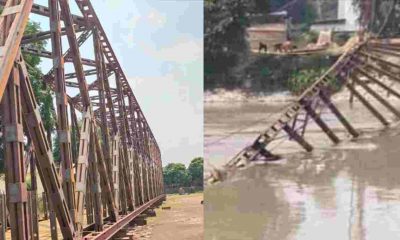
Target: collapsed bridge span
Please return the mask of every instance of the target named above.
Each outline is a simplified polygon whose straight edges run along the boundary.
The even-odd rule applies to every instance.
[[[306,132],[309,121],[313,120],[316,124],[334,144],[340,143],[340,139],[335,132],[321,116],[323,109],[327,109],[333,114],[346,130],[353,138],[357,138],[361,134],[357,130],[340,110],[331,100],[333,93],[331,83],[335,81],[339,82],[341,86],[345,86],[350,92],[350,99],[357,98],[368,110],[373,116],[385,126],[390,124],[382,113],[382,109],[376,107],[358,90],[360,88],[398,118],[400,118],[400,110],[395,108],[390,102],[379,94],[372,88],[368,85],[374,84],[397,98],[400,98],[400,93],[390,85],[381,81],[380,76],[386,76],[393,84],[400,83],[400,78],[397,76],[400,69],[400,39],[384,39],[372,38],[368,40],[356,43],[344,53],[340,57],[332,67],[328,70],[318,79],[292,104],[281,114],[279,118],[257,137],[255,141],[240,152],[232,159],[228,162],[227,167],[241,166],[252,161],[261,159],[267,161],[276,160],[280,157],[275,155],[267,148],[271,143],[278,139],[278,134],[285,132],[286,138],[297,142],[304,150],[309,152],[313,151],[313,147],[304,136]],[[390,58],[395,60],[387,60]]]

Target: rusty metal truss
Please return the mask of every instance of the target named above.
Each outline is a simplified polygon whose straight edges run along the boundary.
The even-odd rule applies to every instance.
[[[394,83],[400,83],[400,78],[398,74],[400,67],[400,39],[384,39],[372,38],[357,43],[343,54],[332,67],[318,79],[292,104],[284,111],[280,117],[263,132],[259,135],[253,143],[245,148],[229,161],[226,168],[239,167],[256,160],[271,161],[280,159],[280,156],[275,155],[268,148],[270,144],[278,139],[282,138],[281,133],[288,139],[297,142],[305,151],[309,152],[313,151],[313,147],[306,139],[304,135],[307,129],[308,122],[312,120],[323,131],[333,144],[339,143],[340,139],[334,131],[322,117],[322,110],[327,110],[331,112],[353,138],[357,138],[361,134],[351,124],[335,105],[331,100],[332,90],[330,83],[336,81],[349,90],[351,103],[354,97],[358,99],[369,111],[378,120],[385,126],[389,126],[390,122],[386,119],[382,113],[382,107],[378,108],[371,103],[358,89],[360,88],[368,95],[374,99],[395,116],[400,119],[400,109],[396,109],[390,102],[379,94],[372,88],[368,85],[374,84],[396,98],[400,98],[400,93],[390,85],[381,81],[380,76],[384,76]],[[390,61],[387,58],[396,59]]]
[[[165,198],[164,192],[160,149],[113,50],[98,17],[89,0],[75,0],[82,16],[71,14],[69,0],[48,0],[48,6],[35,5],[32,0],[0,0],[2,11],[0,18],[0,87],[2,136],[4,140],[4,159],[6,170],[6,212],[2,208],[1,213],[8,212],[8,217],[0,218],[2,229],[10,226],[12,239],[40,239],[38,226],[36,197],[37,193],[36,172],[38,173],[45,192],[43,196],[44,206],[51,212],[45,217],[50,219],[52,239],[57,239],[57,226],[64,239],[109,239],[122,228],[147,209],[157,204]],[[56,117],[56,135],[60,150],[60,167],[53,160],[51,133],[44,128],[38,105],[30,81],[27,68],[22,53],[32,54],[53,60],[53,67],[43,78],[43,83],[47,84],[54,92]],[[51,30],[32,35],[23,35],[30,13],[48,17]],[[95,59],[86,59],[81,57],[80,48],[89,38],[92,42]],[[51,44],[51,51],[35,49],[33,42],[49,40]],[[66,61],[74,65],[74,72],[66,74],[64,68]],[[75,96],[68,96],[67,88],[79,89],[79,94]],[[26,174],[31,173],[31,186],[28,192]],[[69,42],[63,46],[61,39],[64,35]],[[89,83],[87,76],[95,76],[95,80]]]

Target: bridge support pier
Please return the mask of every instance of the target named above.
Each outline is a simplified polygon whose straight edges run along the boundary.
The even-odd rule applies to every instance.
[[[320,98],[326,105],[330,110],[338,119],[352,136],[356,138],[360,135],[359,134],[347,120],[343,115],[334,105],[325,93],[321,90],[319,93]]]
[[[357,97],[360,101],[372,114],[374,116],[385,126],[388,126],[389,124],[389,123],[378,110],[364,98],[353,86],[347,83],[346,86],[349,90],[349,91],[353,93],[355,97]],[[351,77],[354,82],[354,79],[352,75]]]
[[[339,138],[338,138],[328,126],[318,115],[312,108],[309,103],[304,100],[300,100],[302,101],[300,102],[303,106],[305,110],[315,122],[327,135],[331,140],[332,142],[336,144],[340,142]]]
[[[287,125],[286,124],[283,128],[287,133],[287,134],[301,145],[307,152],[311,152],[313,149],[313,147],[301,136],[293,129]]]

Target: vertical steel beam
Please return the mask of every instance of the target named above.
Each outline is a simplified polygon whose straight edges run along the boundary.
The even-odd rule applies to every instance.
[[[123,198],[124,204],[126,203],[128,210],[133,210],[134,208],[134,200],[131,185],[132,187],[131,180],[129,170],[129,165],[128,160],[127,151],[124,150],[124,143],[120,148],[120,156],[119,154],[121,169],[120,167],[120,172],[122,172],[121,177],[122,175],[122,184],[120,181],[120,186],[123,185],[123,189],[124,189],[122,196]],[[122,187],[121,190],[122,192]]]
[[[143,161],[144,179],[145,200],[146,202],[150,200],[149,183],[149,165],[148,150],[146,147],[147,140],[147,136],[145,134],[145,128],[142,116],[139,111],[138,116],[138,127],[140,139],[142,156]]]
[[[135,107],[134,103],[135,103],[133,96],[130,94],[128,96],[129,107],[130,121],[131,134],[132,142],[134,146],[137,153],[139,153],[140,149],[139,143],[139,139],[137,127],[137,123],[135,115],[136,110]]]
[[[91,224],[94,223],[93,208],[93,203],[92,205],[93,200],[93,196],[90,185],[91,186],[92,185],[91,180],[91,178],[88,178],[87,181],[86,193],[85,198],[85,203],[86,201],[85,208],[86,214],[87,224]]]
[[[125,103],[125,92],[123,88],[122,87],[122,80],[119,79],[119,74],[116,74],[117,88],[118,89],[119,88],[120,93],[122,94],[117,97],[120,97],[119,106],[121,122],[121,128],[124,129],[120,132],[125,135],[124,138],[125,138],[128,156],[129,168],[129,176],[131,185],[132,195],[134,202],[134,206],[137,206],[138,196],[136,186],[136,164],[134,160],[133,144],[130,131],[129,124],[127,117],[128,112]]]
[[[133,96],[130,93],[128,96],[129,107],[130,121],[130,128],[131,134],[132,144],[134,147],[135,157],[134,164],[135,162],[136,186],[136,198],[138,202],[135,204],[138,205],[144,204],[143,197],[143,189],[142,168],[141,170],[142,164],[141,162],[142,158],[142,154],[140,148],[139,141],[140,141],[138,133],[136,117],[135,116],[135,112],[136,112],[134,103],[135,103]]]
[[[153,161],[154,160],[150,159],[150,186],[150,197],[152,200],[155,196],[154,185],[154,174]]]
[[[112,176],[113,192],[114,200],[116,209],[119,209],[119,162],[119,140],[117,136],[114,136],[112,140]]]
[[[146,158],[146,169],[147,185],[147,199],[148,201],[151,200],[151,184],[150,167],[150,160],[147,155]]]
[[[32,216],[33,207],[32,198],[32,193],[31,191],[27,191],[27,207],[29,215],[29,220],[28,218],[30,228],[29,231],[30,229],[29,235],[28,235],[30,239],[34,239],[35,238],[34,235],[32,228],[33,224],[34,224]]]
[[[149,140],[147,132],[147,124],[145,120],[143,115],[141,114],[138,115],[140,116],[139,119],[140,119],[139,124],[140,131],[143,138],[142,145],[143,143],[143,151],[146,156],[149,157],[148,140],[149,142]]]
[[[144,169],[144,164],[142,155],[138,155],[139,164],[140,178],[140,186],[141,200],[141,204],[144,204],[146,202],[145,197],[145,189],[144,184],[145,186]]]
[[[107,78],[103,54],[100,40],[99,35],[97,28],[93,28],[93,41],[95,58],[96,64],[97,80],[98,94],[99,100],[101,121],[102,147],[106,170],[104,173],[109,172],[107,173],[110,190],[111,191],[106,193],[110,195],[114,200],[114,186],[112,176],[110,141],[109,131],[108,127],[105,97],[104,88],[104,78]],[[107,214],[107,206],[106,208],[107,201],[107,197],[103,193],[102,197],[102,201],[104,205],[103,211],[103,215],[106,216]],[[114,201],[113,205],[116,209],[108,208],[111,214],[118,214],[118,206]]]
[[[100,109],[101,121],[102,143],[103,154],[107,169],[107,172],[111,173],[112,171],[111,155],[110,146],[110,137],[109,130],[107,122],[107,115],[105,94],[104,87],[104,78],[106,78],[104,66],[104,61],[103,54],[99,37],[98,31],[95,27],[93,30],[94,49],[96,65],[97,72],[98,92]],[[108,174],[110,183],[113,183],[112,174]],[[115,185],[110,184],[112,192]]]
[[[98,162],[98,171],[100,175],[100,181],[101,187],[106,204],[103,208],[107,207],[109,211],[110,215],[112,221],[117,221],[118,215],[118,209],[115,207],[114,200],[111,188],[112,182],[109,181],[108,173],[103,154],[100,144],[100,142],[96,133],[96,129],[97,129],[95,124],[93,124],[92,129],[92,134],[96,153]]]
[[[149,200],[148,195],[148,184],[147,167],[147,162],[145,156],[143,156],[142,159],[142,169],[143,187],[143,202],[147,202]]]
[[[93,194],[92,193],[93,198],[92,200],[94,212],[95,231],[102,231],[103,227],[103,216],[102,201],[101,203],[102,198],[102,194],[100,186],[100,179],[98,171],[98,163],[95,148],[94,141],[90,141],[89,154],[89,170],[88,177],[90,177],[90,181],[91,185],[90,190]]]
[[[133,152],[131,148],[129,148],[128,151],[128,156],[129,168],[129,172],[130,180],[132,185],[131,188],[133,192],[132,193],[134,201],[135,206],[136,206],[137,196],[135,182],[134,164],[133,157]]]
[[[133,158],[134,174],[134,182],[135,188],[134,186],[135,192],[136,202],[136,206],[140,206],[141,204],[141,191],[140,178],[139,159],[137,150],[133,148],[132,150],[133,154]]]
[[[143,131],[145,138],[144,137],[144,142],[145,154],[147,158],[148,176],[148,191],[149,199],[150,201],[153,197],[152,190],[152,183],[153,185],[152,178],[152,160],[150,154],[150,140],[149,136],[148,127],[145,121],[143,121]]]
[[[119,190],[120,195],[119,195],[121,210],[123,214],[126,214],[128,209],[127,203],[128,204],[126,193],[127,192],[126,187],[127,185],[125,179],[126,181],[125,173],[126,175],[126,171],[124,171],[124,161],[123,159],[124,155],[121,147],[118,148],[119,160],[119,172],[123,173],[121,174],[119,174],[119,186],[120,192]]]
[[[144,155],[143,161],[144,165],[143,163],[144,169],[143,167],[144,173],[144,182],[145,202],[149,201],[150,200],[149,193],[149,178],[148,173],[149,175],[148,168],[148,160],[146,155]]]
[[[30,166],[31,184],[32,202],[33,207],[31,212],[32,222],[33,222],[32,227],[33,239],[39,239],[39,228],[38,224],[37,199],[37,189],[36,168],[36,157],[34,152],[32,151],[30,155]]]
[[[4,156],[6,169],[5,173],[6,177],[6,185],[8,208],[10,216],[11,235],[13,239],[30,239],[30,220],[27,202],[27,198],[28,196],[25,175],[25,167],[23,154],[24,152],[24,144],[23,123],[20,78],[20,73],[17,65],[12,69],[5,92],[2,104],[2,118],[4,138]]]
[[[89,149],[90,141],[94,141],[90,139],[91,127],[91,120],[90,115],[87,111],[82,114],[82,124],[81,128],[79,146],[79,150],[78,157],[76,165],[76,175],[75,196],[75,200],[76,216],[75,220],[78,234],[82,231],[83,225],[83,221],[84,201],[86,193],[87,169],[88,163]]]
[[[70,132],[68,118],[68,107],[64,71],[64,58],[62,54],[61,29],[59,9],[57,0],[49,0],[50,22],[51,39],[53,58],[53,65],[55,77],[55,89],[57,116],[57,132],[60,150],[61,166],[61,170],[63,178],[62,182],[64,193],[70,214],[73,220],[75,217],[74,186],[74,172],[72,166],[72,158]]]
[[[49,209],[48,198],[46,194],[46,192],[42,192],[42,197],[43,211],[44,215],[43,220],[48,220],[49,216],[48,217],[49,211]]]
[[[51,201],[48,200],[48,197],[46,201],[48,202],[49,212],[50,225],[51,239],[53,240],[57,240],[58,238],[58,231],[57,220],[56,213],[52,204]],[[47,198],[47,195],[46,196]]]
[[[128,150],[127,131],[125,123],[125,112],[123,106],[124,97],[120,79],[118,74],[117,72],[115,73],[116,77],[116,81],[118,96],[118,101],[120,121],[120,130],[122,147],[123,157],[123,161],[122,161],[124,165],[125,166],[123,170],[125,173],[125,181],[127,185],[126,187],[127,191],[126,192],[129,210],[133,210],[135,205],[134,200],[134,191],[132,187],[133,187],[129,170],[129,161]]]

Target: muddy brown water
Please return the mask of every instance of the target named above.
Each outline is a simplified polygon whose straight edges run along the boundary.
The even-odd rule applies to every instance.
[[[352,140],[331,114],[327,113],[322,116],[343,141],[334,147],[315,125],[311,124],[305,138],[316,147],[313,153],[306,153],[295,143],[286,141],[276,145],[275,151],[284,155],[284,160],[275,163],[251,165],[237,172],[225,181],[205,188],[205,239],[215,240],[224,239],[302,239],[306,240],[321,239],[400,239],[400,128],[392,115],[377,105],[379,110],[385,112],[385,116],[393,122],[389,129],[384,129],[376,119],[357,102],[350,108],[345,93],[336,103],[349,120],[362,134],[358,140]],[[264,103],[249,102],[245,103],[205,103],[205,145],[206,173],[213,166],[220,167],[246,145],[251,143],[260,131],[278,116],[277,113],[287,104],[277,104],[271,105]],[[388,99],[400,109],[399,100]],[[231,134],[239,129],[241,133]]]

